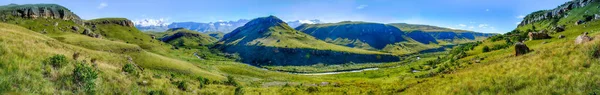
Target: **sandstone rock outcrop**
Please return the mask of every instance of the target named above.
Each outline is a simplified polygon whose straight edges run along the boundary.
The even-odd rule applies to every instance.
[[[539,32],[529,32],[528,37],[529,35],[529,40],[545,39],[551,38],[547,33],[541,31]]]
[[[2,18],[6,19],[8,17],[13,17],[32,18],[32,19],[41,18],[59,19],[66,20],[71,20],[78,24],[82,25],[83,24],[83,20],[68,9],[62,6],[55,4],[27,4],[23,5],[11,4],[10,5],[2,6],[6,8],[2,10],[0,10],[0,14]]]
[[[576,44],[580,44],[591,41],[593,39],[590,37],[586,35],[589,33],[585,32],[583,34],[578,36],[575,40],[575,41]]]
[[[566,16],[569,11],[575,8],[578,8],[583,7],[589,5],[594,2],[596,2],[596,0],[572,0],[570,1],[557,7],[557,8],[549,10],[544,10],[535,12],[526,16],[523,21],[519,24],[519,26],[523,26],[529,24],[551,18],[556,18]]]
[[[561,32],[565,31],[565,26],[563,25],[561,26],[556,26],[551,28],[553,31],[554,32],[558,33]]]
[[[531,51],[526,45],[527,44],[525,44],[521,42],[517,42],[515,45],[515,56],[518,56],[523,55]]]

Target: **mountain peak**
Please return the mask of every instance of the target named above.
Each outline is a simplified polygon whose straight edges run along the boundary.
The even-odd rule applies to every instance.
[[[272,15],[270,16],[257,18],[252,20],[245,25],[246,26],[250,26],[260,24],[265,24],[269,26],[273,26],[281,23],[286,23],[277,17]]]

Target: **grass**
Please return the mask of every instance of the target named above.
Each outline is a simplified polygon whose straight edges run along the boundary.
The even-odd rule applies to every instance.
[[[92,38],[75,32],[63,32],[59,29],[54,33],[42,34],[33,29],[43,29],[45,20],[37,19],[31,20],[31,24],[13,24],[0,23],[0,93],[5,94],[83,94],[87,91],[76,85],[74,72],[79,62],[84,61],[91,66],[84,66],[86,71],[97,70],[98,78],[88,84],[95,84],[94,92],[98,94],[146,94],[153,93],[176,94],[234,94],[242,92],[246,94],[590,94],[599,93],[600,74],[600,60],[597,55],[600,40],[595,40],[582,44],[574,44],[575,37],[586,31],[596,38],[600,35],[599,28],[594,26],[600,26],[600,21],[590,21],[583,25],[565,24],[568,30],[550,36],[565,35],[563,39],[554,38],[528,41],[524,42],[534,51],[522,56],[513,56],[514,47],[492,49],[488,52],[482,52],[485,46],[492,48],[507,44],[506,40],[484,41],[466,45],[462,45],[448,52],[428,55],[418,55],[421,59],[408,58],[404,60],[411,63],[397,62],[399,63],[350,65],[343,68],[388,67],[370,71],[317,76],[304,76],[266,70],[223,58],[202,60],[191,55],[199,49],[170,49],[166,43],[147,38],[135,39],[130,37],[136,36],[149,37],[136,33],[119,35],[111,32],[128,32],[130,28],[109,25],[102,27],[104,34],[113,35],[105,39]],[[51,59],[56,55],[64,55],[67,63],[58,68],[44,64],[44,60]],[[329,71],[338,67],[323,65],[308,67],[275,67],[285,69],[305,69],[309,71]],[[134,64],[140,67],[139,76],[132,76],[124,73],[122,69],[128,63]],[[275,31],[272,36],[295,40],[295,36],[278,35],[279,31]],[[540,29],[546,29],[550,22],[533,23]],[[572,10],[571,15],[597,6]],[[529,30],[533,26],[525,25],[516,30]],[[559,23],[577,19],[558,19]],[[74,59],[72,55],[77,52],[82,56]],[[289,45],[297,44],[302,42],[285,42]],[[144,45],[159,47],[144,48]],[[21,18],[19,22],[29,22]],[[305,44],[309,46],[320,44]],[[134,62],[129,62],[129,57]],[[294,33],[283,31],[282,33]],[[92,63],[92,59],[98,60]]]

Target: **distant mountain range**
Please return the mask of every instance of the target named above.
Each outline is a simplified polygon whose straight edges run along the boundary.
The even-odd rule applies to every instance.
[[[194,31],[203,32],[219,32],[228,33],[236,29],[237,28],[242,26],[250,21],[250,20],[245,19],[241,19],[236,21],[222,21],[205,23],[197,22],[178,22],[168,23],[161,19],[156,20],[152,19],[145,19],[143,20],[135,21],[135,26],[139,29],[143,31],[149,31],[162,32],[172,28],[183,28]],[[314,19],[316,20],[298,20],[286,22],[288,23],[290,27],[296,27],[301,25],[302,24],[314,24],[323,23],[319,20]]]

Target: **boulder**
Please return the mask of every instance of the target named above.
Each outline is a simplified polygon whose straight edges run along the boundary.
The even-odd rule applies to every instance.
[[[556,33],[565,31],[565,26],[563,25],[561,26],[556,26],[551,29],[555,31],[553,32],[557,32]]]
[[[529,40],[545,39],[551,38],[548,34],[543,32],[544,31],[539,31],[541,32],[529,32],[528,37],[529,35]]]
[[[74,27],[73,25],[71,29],[77,32],[78,30],[79,32],[79,27],[75,26]]]
[[[563,35],[559,35],[558,38],[561,39],[566,37]]]
[[[574,24],[576,25],[580,25],[584,23],[584,21],[583,20],[579,20]]]
[[[585,32],[583,34],[578,36],[575,40],[575,41],[576,44],[580,44],[591,41],[593,39],[590,37],[586,35],[589,33]]]
[[[523,55],[531,51],[526,45],[527,44],[525,44],[521,42],[517,42],[515,45],[515,56],[518,56]]]
[[[600,19],[600,15],[598,14],[594,14],[594,19],[596,20]]]

